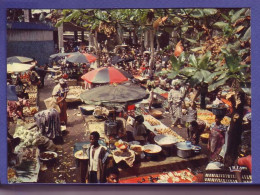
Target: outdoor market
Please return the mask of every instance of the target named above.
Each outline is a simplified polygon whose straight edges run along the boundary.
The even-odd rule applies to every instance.
[[[101,10],[97,9],[79,10],[29,10],[9,9],[7,13],[8,30],[7,74],[7,107],[8,183],[113,183],[124,184],[157,183],[252,183],[251,130],[251,66],[250,9],[119,9]],[[68,31],[73,32],[72,38]]]

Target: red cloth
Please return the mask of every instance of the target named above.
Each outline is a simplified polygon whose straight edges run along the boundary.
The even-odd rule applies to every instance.
[[[164,94],[159,94],[162,96],[167,99],[168,99],[168,93],[162,93]]]
[[[163,175],[167,173],[161,173],[159,174],[153,174],[146,176],[135,177],[127,179],[122,179],[118,182],[121,183],[152,183],[149,178],[151,177],[153,178],[160,177],[158,176]],[[175,183],[191,183],[191,181],[188,180],[184,180],[179,177],[180,181]],[[191,173],[189,170],[181,170],[179,171],[175,171],[175,172],[180,173],[185,171]],[[193,179],[193,182],[196,182],[197,181],[197,177],[192,174],[193,176],[192,181]],[[173,183],[172,179],[170,177],[168,180],[168,183]],[[155,183],[157,183],[155,179],[154,182]],[[174,171],[172,172],[173,174],[174,172]]]
[[[249,170],[251,174],[252,172],[252,157],[253,156],[249,155],[245,157],[243,157],[238,159],[238,165],[241,166],[246,166]]]
[[[64,124],[67,125],[67,104],[66,100],[64,100],[58,104],[61,112],[60,113],[60,122],[66,123]],[[58,97],[58,101],[61,101],[59,100],[63,97]]]

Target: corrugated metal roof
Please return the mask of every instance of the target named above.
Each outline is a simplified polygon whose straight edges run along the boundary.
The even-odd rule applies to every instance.
[[[42,23],[38,23],[24,22],[14,22],[10,23],[7,23],[7,29],[20,30],[43,30],[52,31],[56,29],[52,26]]]

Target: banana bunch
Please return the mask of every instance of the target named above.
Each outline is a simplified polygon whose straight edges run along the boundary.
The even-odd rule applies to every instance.
[[[101,22],[98,28],[98,31],[101,32],[102,32],[109,37],[110,37],[111,34],[116,33],[116,30],[114,26],[110,25],[107,23],[102,22],[102,24]]]

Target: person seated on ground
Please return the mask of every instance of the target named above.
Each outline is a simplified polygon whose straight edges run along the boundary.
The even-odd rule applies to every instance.
[[[224,104],[225,103],[221,100],[222,96],[222,91],[219,91],[217,94],[216,98],[213,102],[213,106],[214,105]]]
[[[105,174],[107,155],[106,149],[98,143],[100,136],[98,132],[95,131],[90,134],[90,141],[91,145],[88,151],[89,157],[88,165],[88,169],[86,177],[86,183],[105,183]]]
[[[119,170],[115,167],[111,167],[107,169],[106,172],[106,183],[119,183]]]
[[[29,101],[24,99],[18,98],[18,101],[12,101],[8,100],[7,103],[7,107],[8,119],[9,121],[13,121],[13,117],[17,117],[23,120],[24,122],[25,120],[25,119],[23,115],[23,110],[24,106],[28,106],[26,107],[30,108]]]
[[[144,144],[146,142],[147,134],[147,129],[143,123],[144,121],[144,117],[141,115],[139,115],[135,117],[134,128],[133,135],[135,140],[138,141],[142,144]]]
[[[41,79],[39,75],[36,71],[36,70],[35,66],[34,69],[33,67],[30,73],[30,80],[33,85],[40,86],[41,84],[41,80],[39,79]]]
[[[187,129],[188,139],[193,145],[198,145],[199,143],[200,136],[201,134],[204,130],[206,126],[206,123],[200,120],[201,121],[194,121],[196,120],[192,121]]]

